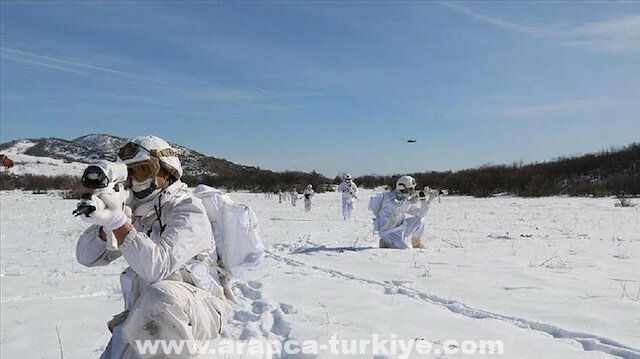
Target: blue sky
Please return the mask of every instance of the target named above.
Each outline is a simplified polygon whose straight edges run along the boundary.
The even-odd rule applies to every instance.
[[[331,177],[344,171],[357,175],[471,168],[490,163],[532,162],[598,151],[640,141],[640,2],[394,2],[371,1],[155,2],[1,1],[0,142],[23,138],[56,137],[71,139],[90,133],[105,133],[126,137],[155,134],[208,155],[267,169],[317,171]]]

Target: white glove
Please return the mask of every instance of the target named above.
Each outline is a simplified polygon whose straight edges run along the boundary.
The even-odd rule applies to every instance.
[[[112,231],[124,225],[127,221],[127,216],[123,210],[123,205],[116,201],[114,194],[108,192],[104,192],[96,196],[92,196],[92,201],[101,201],[105,204],[101,207],[101,202],[94,206],[98,209],[88,215],[90,216],[81,216],[82,220],[89,223],[102,226],[105,230]]]

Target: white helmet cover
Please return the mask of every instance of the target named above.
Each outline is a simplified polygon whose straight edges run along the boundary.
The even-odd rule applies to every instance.
[[[143,148],[135,156],[129,159],[124,160],[118,159],[126,164],[131,164],[144,161],[151,159],[151,152],[149,151],[155,150],[159,152],[159,156],[157,157],[162,164],[176,171],[170,171],[179,178],[183,175],[183,170],[180,161],[171,147],[166,141],[156,136],[150,135],[146,136],[140,136],[133,138],[130,142],[136,144]],[[162,151],[167,149],[172,151]]]
[[[397,190],[410,189],[414,190],[417,184],[415,179],[410,176],[406,175],[399,178],[396,183],[396,188]]]

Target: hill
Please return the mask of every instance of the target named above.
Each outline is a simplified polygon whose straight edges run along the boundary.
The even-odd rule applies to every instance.
[[[118,149],[126,143],[127,139],[105,134],[91,134],[71,140],[56,138],[27,139],[0,144],[0,150],[9,154],[22,154],[37,157],[44,157],[71,162],[89,163],[93,160],[100,159],[115,160]],[[205,175],[229,175],[258,170],[254,167],[239,165],[223,159],[206,156],[198,152],[178,144],[171,143],[181,160],[185,173],[192,176]]]
[[[0,151],[14,160],[16,165],[9,170],[3,170],[1,188],[6,189],[18,187],[25,188],[25,182],[36,181],[42,185],[33,185],[39,188],[59,188],[60,183],[46,178],[32,178],[35,177],[69,176],[75,178],[80,177],[87,164],[98,159],[115,160],[118,149],[126,143],[127,139],[105,134],[91,134],[71,140],[56,138],[46,138],[17,140],[0,144]],[[255,167],[240,165],[224,159],[208,156],[178,144],[170,143],[180,159],[184,170],[183,181],[191,185],[199,183],[230,189],[246,189],[268,191],[284,190],[295,187],[300,189],[310,183],[321,192],[324,184],[332,181],[316,172],[307,173],[299,172],[276,172]],[[73,179],[69,179],[61,186],[65,189],[72,185]]]

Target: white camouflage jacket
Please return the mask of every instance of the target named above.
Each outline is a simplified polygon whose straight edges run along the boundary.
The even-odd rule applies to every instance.
[[[305,188],[305,189],[303,192],[303,194],[306,201],[311,200],[311,198],[315,195],[315,191],[313,189],[309,188]]]
[[[358,193],[358,189],[357,185],[353,182],[352,182],[342,181],[337,188],[337,192],[342,192],[342,199],[345,200],[350,200],[356,197],[357,193]]]
[[[412,199],[407,199],[400,196],[398,190],[392,190],[383,194],[383,200],[380,210],[377,215],[376,220],[377,230],[383,232],[400,226],[404,221],[407,216],[425,217],[429,209],[429,203],[425,200],[420,200],[414,196]],[[419,202],[421,202],[420,206],[415,205]]]
[[[115,251],[106,251],[106,242],[98,237],[100,226],[94,225],[88,228],[79,239],[76,250],[76,256],[80,264],[91,267],[107,265],[122,255],[129,266],[121,275],[121,285],[125,301],[125,309],[130,309],[146,286],[162,280],[183,280],[182,269],[188,269],[192,275],[199,279],[198,287],[208,290],[215,286],[219,287],[220,280],[216,274],[210,274],[207,262],[201,260],[210,254],[215,261],[215,246],[211,226],[201,201],[192,194],[184,183],[176,181],[151,200],[137,206],[133,204],[131,221],[133,228],[125,238],[123,244]]]

